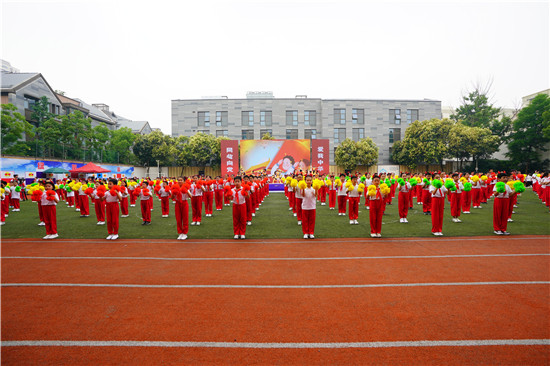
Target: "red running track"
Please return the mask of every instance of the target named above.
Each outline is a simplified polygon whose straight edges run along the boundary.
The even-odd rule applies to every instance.
[[[149,243],[145,241],[62,241],[2,240],[2,365],[162,364],[447,364],[549,364],[550,342],[550,250],[548,237],[514,237],[512,241],[489,238],[452,239],[354,240],[343,243],[329,241],[285,242],[210,241]],[[214,288],[155,288],[150,285],[180,285],[219,286]],[[339,286],[384,284],[388,287],[340,287]],[[106,284],[118,287],[76,287],[75,284],[88,285]],[[289,288],[283,286],[324,286],[335,286],[331,288]],[[49,346],[43,341],[66,341],[62,345]],[[460,345],[441,345],[446,341],[463,341]],[[255,288],[259,285],[277,285],[283,288]],[[123,346],[126,341],[142,342]],[[482,339],[489,345],[476,345]],[[125,287],[125,283],[144,287]],[[245,285],[244,289],[226,286]],[[421,341],[436,341],[427,346]],[[23,347],[18,341],[30,342]],[[92,341],[82,347],[81,341]]]

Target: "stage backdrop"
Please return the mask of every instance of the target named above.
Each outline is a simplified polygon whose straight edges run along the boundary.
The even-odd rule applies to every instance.
[[[311,166],[310,139],[304,140],[240,140],[240,165],[245,174],[252,174],[266,171],[270,175],[275,175],[278,173],[286,175],[291,174],[295,171],[307,171]]]

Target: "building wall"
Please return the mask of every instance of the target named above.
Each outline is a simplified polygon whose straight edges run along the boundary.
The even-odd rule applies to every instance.
[[[353,138],[353,128],[364,128],[364,137],[371,137],[379,148],[379,164],[390,164],[390,144],[389,140],[390,128],[400,128],[402,139],[408,126],[407,119],[407,109],[418,109],[418,120],[441,118],[441,102],[430,100],[328,100],[304,98],[296,98],[286,99],[216,99],[172,100],[172,136],[176,137],[182,135],[191,136],[203,130],[216,136],[216,130],[228,130],[227,138],[239,140],[243,139],[242,130],[254,129],[253,139],[261,139],[260,129],[272,129],[272,136],[278,139],[285,139],[287,129],[298,129],[297,138],[304,139],[306,129],[316,129],[316,139],[329,139],[331,152],[330,161],[334,165],[334,150],[337,145],[334,141],[334,128],[345,128],[345,138]],[[228,127],[216,126],[216,111],[228,111]],[[272,111],[272,126],[261,126],[260,121],[260,114],[262,110]],[[352,109],[364,109],[364,123],[361,125],[352,123]],[[203,127],[198,125],[198,112],[210,112],[210,127]],[[316,126],[305,126],[305,111],[316,111]],[[298,125],[287,125],[286,111],[298,111]],[[254,121],[252,126],[242,124],[242,111],[253,111]],[[334,121],[334,109],[345,109],[345,123],[341,124]],[[390,118],[391,109],[401,109],[401,125],[396,125]]]
[[[28,95],[37,99],[39,99],[43,96],[46,96],[48,98],[50,105],[54,104],[59,107],[59,115],[64,114],[62,107],[55,95],[51,90],[46,83],[42,78],[38,78],[38,79],[18,90],[17,89],[17,93],[9,93],[8,98],[8,102],[14,105],[18,108],[18,112],[24,116],[29,117],[32,112],[29,109],[26,116],[25,111],[25,95]]]

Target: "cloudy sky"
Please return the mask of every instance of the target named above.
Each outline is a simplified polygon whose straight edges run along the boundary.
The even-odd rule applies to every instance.
[[[244,98],[247,91],[273,91],[276,97],[294,97],[297,93],[320,98],[411,99],[427,98],[441,100],[443,105],[458,106],[462,94],[477,84],[491,84],[492,101],[500,107],[518,107],[523,96],[549,88],[549,1],[349,1],[290,0],[286,1],[118,1],[54,1],[2,0],[2,57],[23,72],[41,72],[52,87],[90,103],[106,103],[117,113],[135,120],[145,120],[171,134],[171,100],[225,95],[231,98]]]

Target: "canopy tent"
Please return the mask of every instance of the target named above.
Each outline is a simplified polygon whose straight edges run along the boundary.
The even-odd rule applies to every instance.
[[[77,169],[70,170],[70,173],[110,173],[111,171],[107,169],[104,169],[92,163],[89,163]]]
[[[52,174],[67,174],[70,172],[66,170],[61,168],[51,168],[44,171],[42,172],[47,174],[49,173]]]

